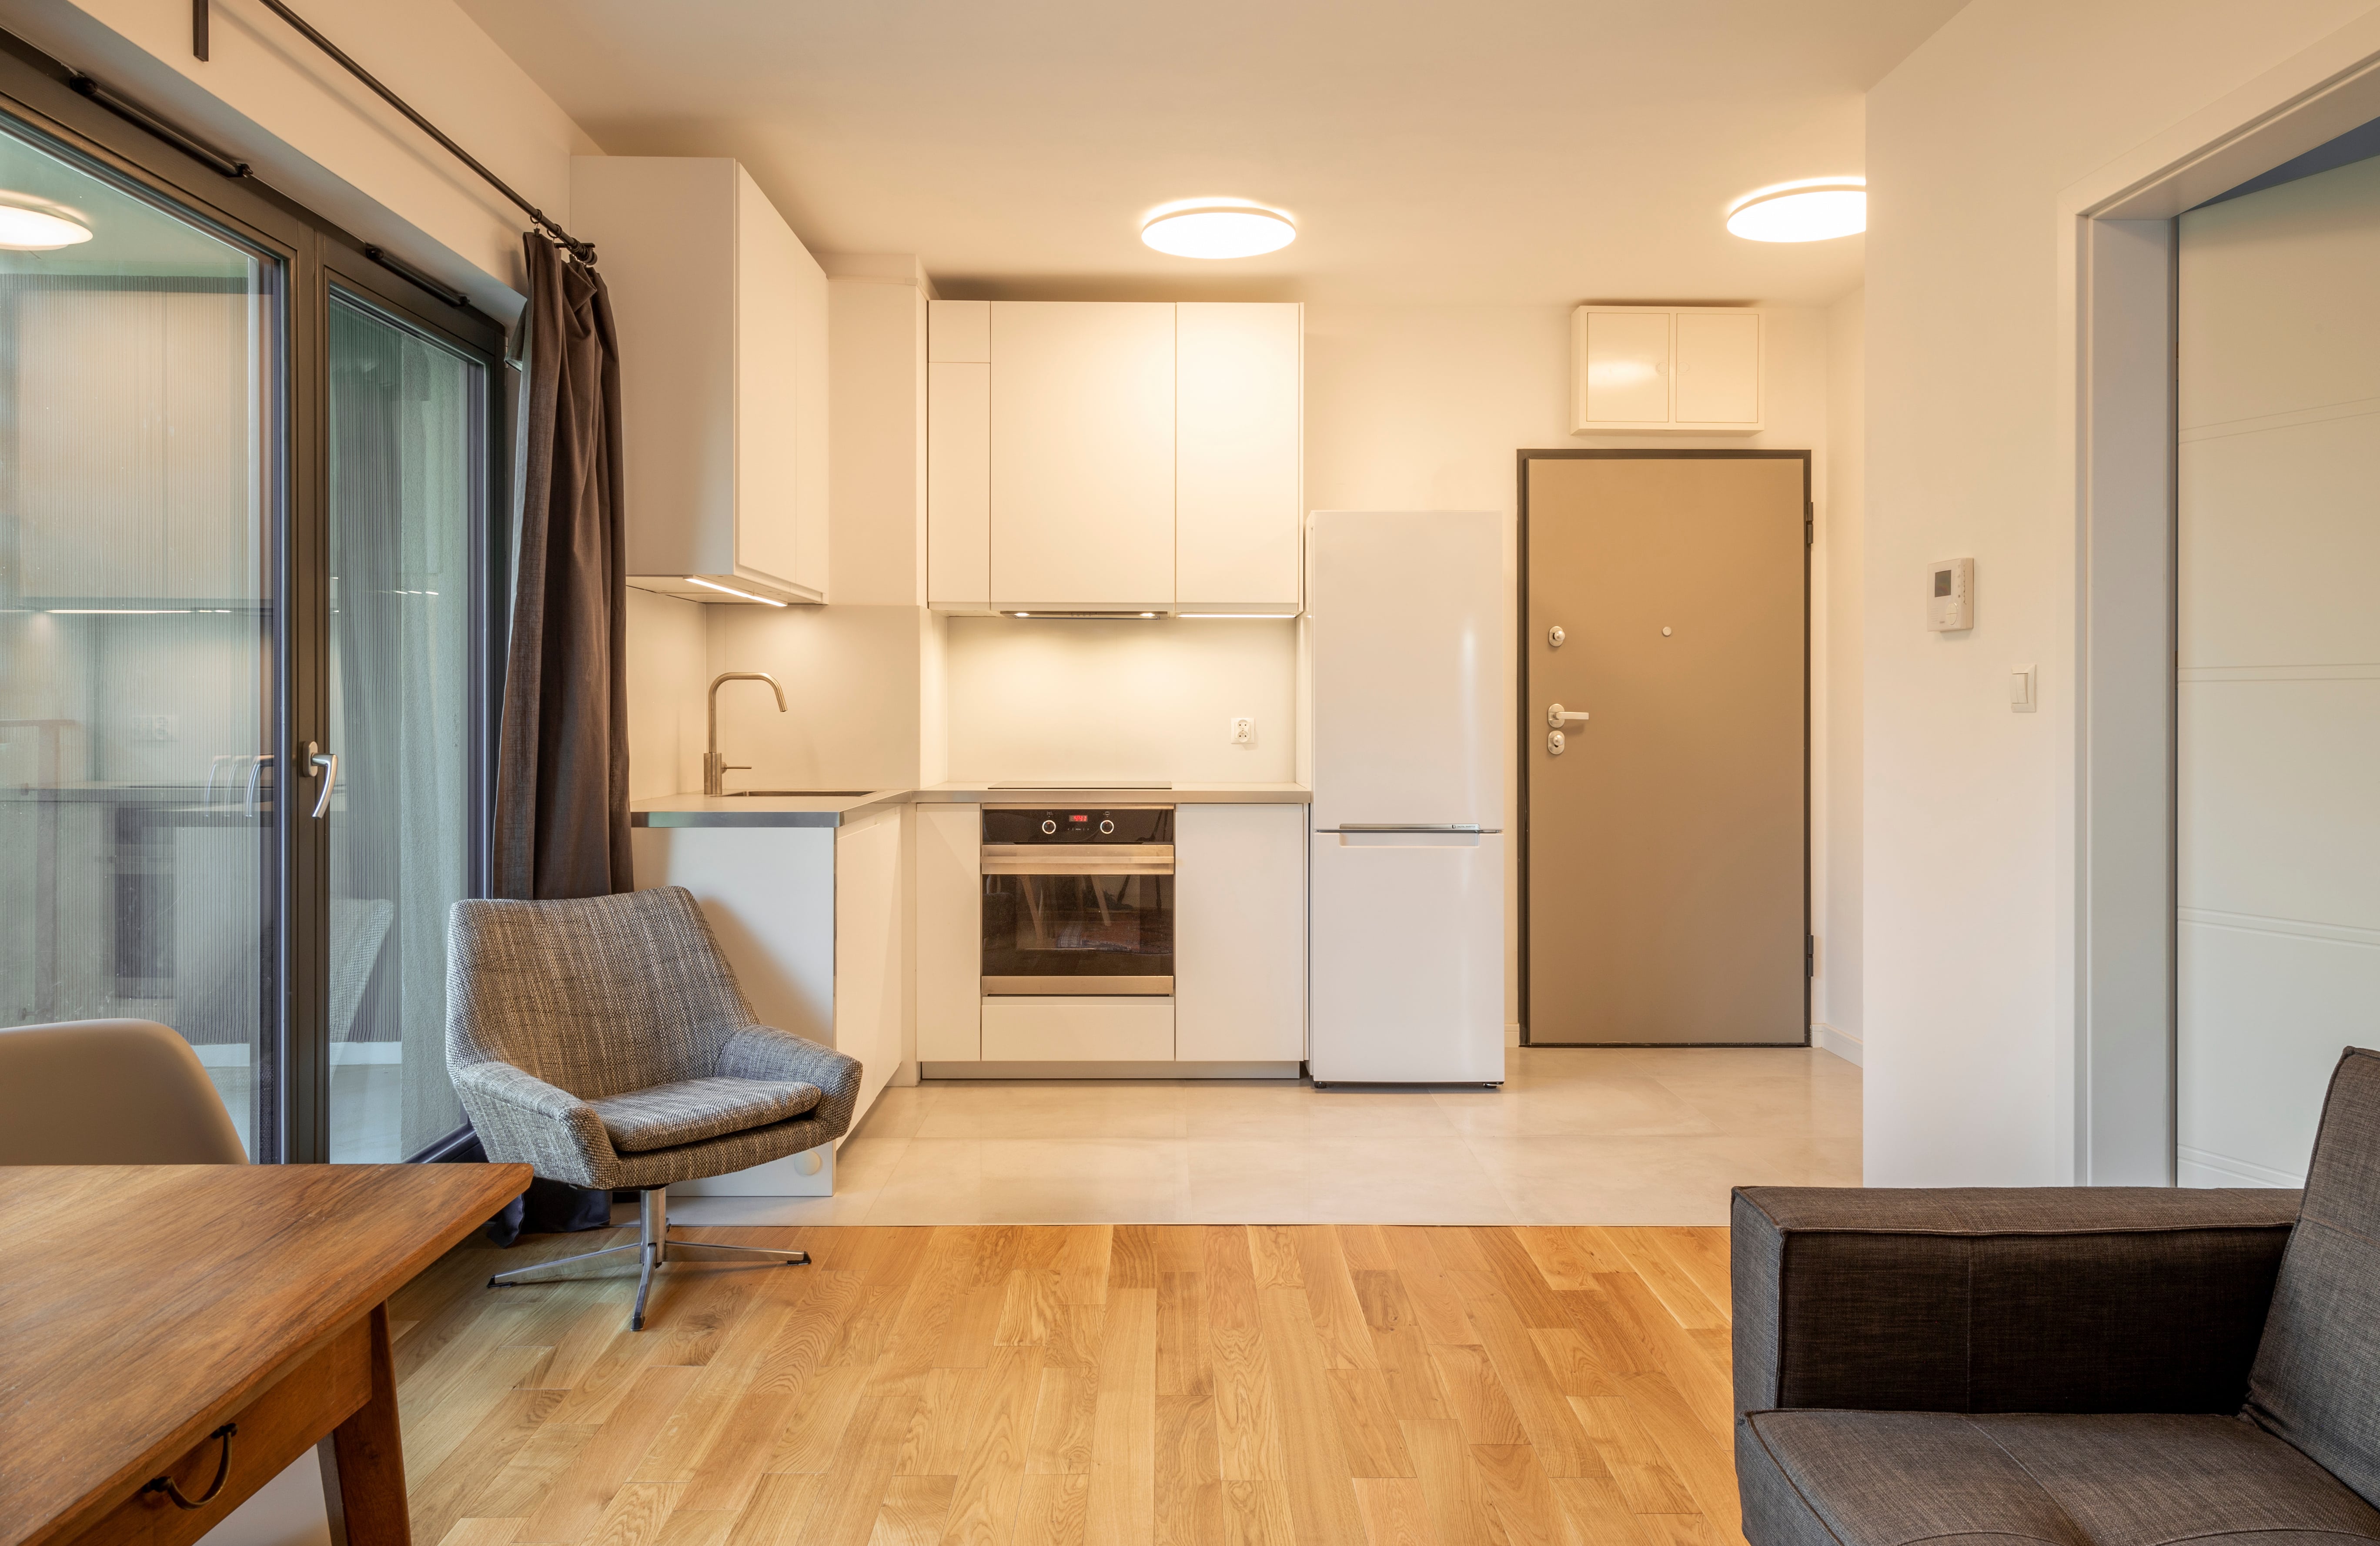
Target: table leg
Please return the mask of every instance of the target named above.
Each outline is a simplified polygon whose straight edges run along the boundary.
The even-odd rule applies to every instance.
[[[411,1546],[409,1510],[404,1471],[395,1381],[384,1304],[370,1311],[371,1397],[318,1446],[333,1546]]]

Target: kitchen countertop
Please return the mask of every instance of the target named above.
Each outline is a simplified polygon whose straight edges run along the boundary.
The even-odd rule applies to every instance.
[[[1311,790],[1296,784],[1178,784],[1168,789],[1116,787],[1087,785],[1006,787],[982,783],[948,782],[922,787],[856,792],[710,797],[686,793],[632,801],[631,825],[643,828],[744,827],[837,828],[884,807],[916,803],[972,803],[1101,806],[1218,803],[1311,803]]]

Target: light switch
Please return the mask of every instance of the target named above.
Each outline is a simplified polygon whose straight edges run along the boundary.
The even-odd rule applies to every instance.
[[[2034,712],[2037,706],[2037,667],[2031,664],[2011,666],[2009,680],[2010,705],[2013,712]]]

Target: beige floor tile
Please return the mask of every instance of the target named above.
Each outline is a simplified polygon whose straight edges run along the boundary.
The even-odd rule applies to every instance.
[[[1183,1137],[1184,1120],[1179,1093],[1170,1085],[1123,1085],[1101,1082],[1068,1089],[1062,1086],[990,1084],[958,1086],[939,1090],[925,1111],[916,1136],[935,1138],[1032,1139],[1054,1137],[1175,1140]]]
[[[976,1140],[912,1139],[890,1176],[877,1188],[863,1223],[872,1225],[910,1224],[971,1224],[980,1222],[980,1143]]]
[[[986,1140],[980,1146],[980,1216],[984,1223],[1172,1223],[1181,1219],[1186,1194],[1186,1146],[1177,1140],[1123,1140],[1104,1138]]]
[[[1309,1170],[1313,1146],[1302,1141],[1260,1138],[1223,1139],[1186,1143],[1187,1178],[1184,1222],[1293,1223],[1312,1221]]]
[[[888,1224],[1111,1222],[1724,1223],[1730,1189],[1738,1184],[1857,1185],[1860,1177],[1861,1072],[1853,1065],[1811,1049],[1512,1049],[1502,1090],[1314,1090],[1301,1081],[941,1081],[890,1090],[839,1156],[836,1199],[784,1200],[749,1221]],[[685,1223],[730,1222],[691,1212],[692,1199],[673,1208]]]
[[[1512,1084],[1501,1091],[1440,1091],[1432,1098],[1452,1126],[1465,1135],[1535,1136],[1662,1135],[1706,1134],[1718,1130],[1706,1114],[1658,1079],[1642,1074]]]
[[[1315,1222],[1426,1223],[1501,1223],[1517,1222],[1509,1199],[1459,1138],[1411,1144],[1390,1140],[1320,1140],[1309,1145],[1309,1199]]]

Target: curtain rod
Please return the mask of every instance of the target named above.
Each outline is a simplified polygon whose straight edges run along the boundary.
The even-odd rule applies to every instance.
[[[594,245],[576,238],[480,162],[281,0],[259,1],[526,213],[533,222],[579,262],[591,265],[597,261]],[[209,0],[193,0],[193,48],[195,55],[204,61],[209,54],[208,24]]]

